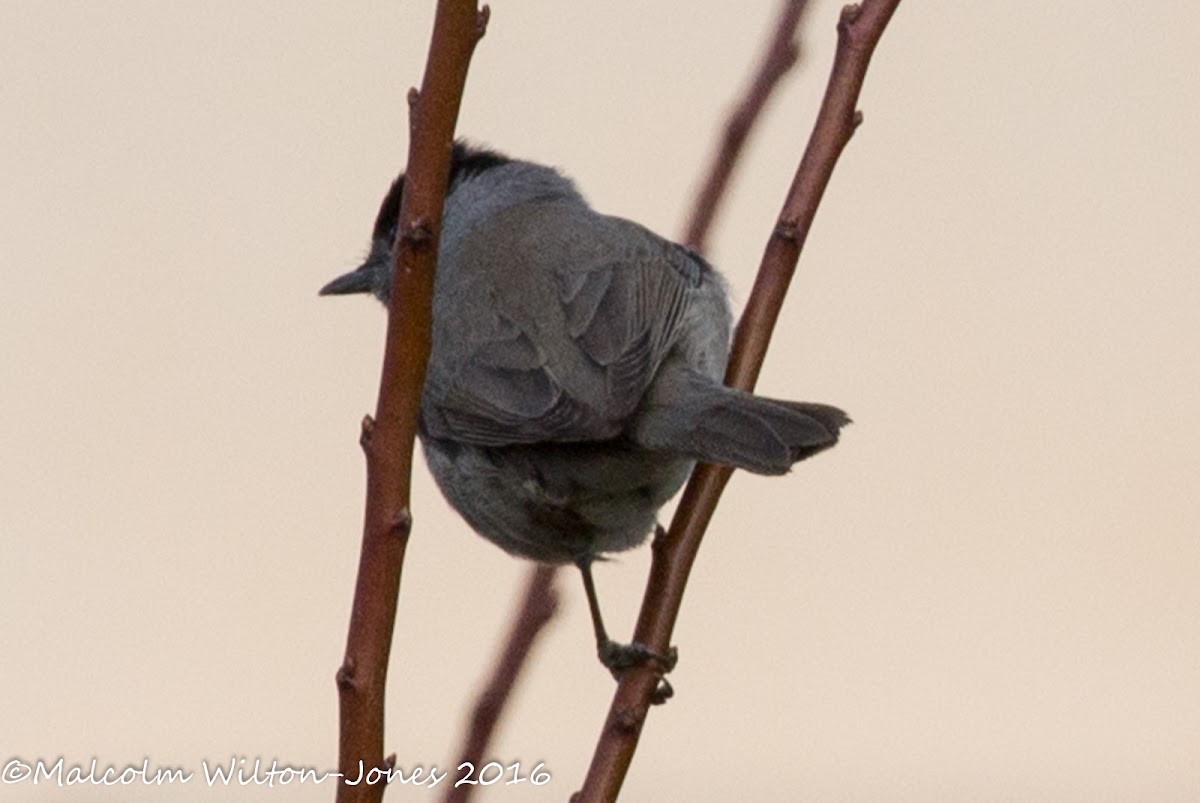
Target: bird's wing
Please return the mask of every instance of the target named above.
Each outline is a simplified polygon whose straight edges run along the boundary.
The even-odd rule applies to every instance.
[[[530,304],[504,304],[505,313],[489,310],[487,323],[475,331],[472,344],[427,386],[421,421],[428,435],[484,446],[604,440],[621,433],[674,342],[693,292],[710,269],[693,253],[672,245],[629,259],[549,272],[551,277]]]

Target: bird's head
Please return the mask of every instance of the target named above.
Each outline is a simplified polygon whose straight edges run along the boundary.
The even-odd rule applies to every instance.
[[[392,279],[393,248],[396,238],[406,174],[401,173],[392,184],[382,202],[374,224],[368,256],[359,267],[331,281],[321,288],[319,295],[341,295],[361,293],[372,293],[386,306],[389,301]],[[460,140],[453,145],[448,185],[448,194],[453,192],[455,186],[460,180],[509,162],[508,157],[491,150],[470,145]]]

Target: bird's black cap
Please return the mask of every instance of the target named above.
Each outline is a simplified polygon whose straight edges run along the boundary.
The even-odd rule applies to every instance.
[[[511,162],[510,158],[503,154],[487,148],[475,146],[463,140],[459,140],[453,145],[448,179],[448,189],[458,181]],[[394,182],[382,202],[374,225],[373,238],[388,237],[394,238],[402,197],[405,178],[405,174],[401,173]]]
[[[318,295],[338,295],[377,292],[380,284],[377,272],[379,265],[385,258],[395,237],[406,174],[401,173],[392,184],[382,202],[374,224],[371,256],[362,266],[331,281],[321,288]],[[453,144],[447,189],[453,187],[457,182],[511,162],[510,158],[496,151],[472,145],[460,139]],[[377,244],[382,240],[386,242],[386,247],[382,248]]]

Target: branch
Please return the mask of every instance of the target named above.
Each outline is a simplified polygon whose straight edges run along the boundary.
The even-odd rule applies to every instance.
[[[807,7],[807,0],[784,0],[772,39],[764,53],[758,68],[741,101],[727,119],[719,147],[707,179],[691,211],[683,243],[701,253],[706,252],[707,236],[745,142],[767,102],[780,81],[797,63],[800,53],[796,34]]]
[[[410,92],[410,148],[396,243],[384,358],[375,418],[364,417],[361,439],[367,462],[367,488],[362,545],[344,660],[336,676],[340,702],[339,771],[344,775],[336,793],[339,803],[382,800],[386,785],[377,773],[394,767],[395,758],[383,759],[385,685],[404,555],[412,523],[409,504],[413,446],[419,405],[429,351],[432,289],[454,130],[472,51],[486,28],[488,9],[478,10],[475,0],[439,0],[421,93]],[[345,781],[362,777],[368,782],[349,786]]]
[[[766,247],[752,294],[735,334],[731,359],[726,376],[726,384],[748,390],[753,388],[798,257],[838,157],[862,118],[855,109],[871,55],[900,0],[865,0],[862,4],[843,7],[838,27],[838,43],[832,71],[818,117],[774,231]],[[655,542],[649,579],[633,640],[661,653],[667,652],[688,576],[703,535],[732,469],[703,463],[697,467],[686,488],[667,536]],[[620,681],[582,789],[575,799],[583,803],[615,800],[627,772],[658,680],[654,667],[646,666],[627,671]]]
[[[476,701],[466,738],[458,756],[458,761],[469,761],[475,768],[484,765],[485,751],[534,642],[542,630],[553,619],[558,607],[558,595],[554,585],[558,567],[539,563],[530,573],[523,603],[512,624],[503,653],[493,672],[491,679]],[[472,783],[457,787],[450,787],[443,798],[443,803],[466,803],[475,787]]]

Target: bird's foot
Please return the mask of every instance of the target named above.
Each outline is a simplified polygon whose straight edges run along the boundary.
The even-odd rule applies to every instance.
[[[663,704],[674,694],[672,686],[665,678],[665,674],[673,670],[678,660],[678,651],[672,646],[665,656],[639,643],[622,644],[606,638],[598,647],[599,660],[611,672],[615,679],[619,680],[626,670],[650,664],[654,665],[658,674],[658,684],[651,698],[652,704]]]

